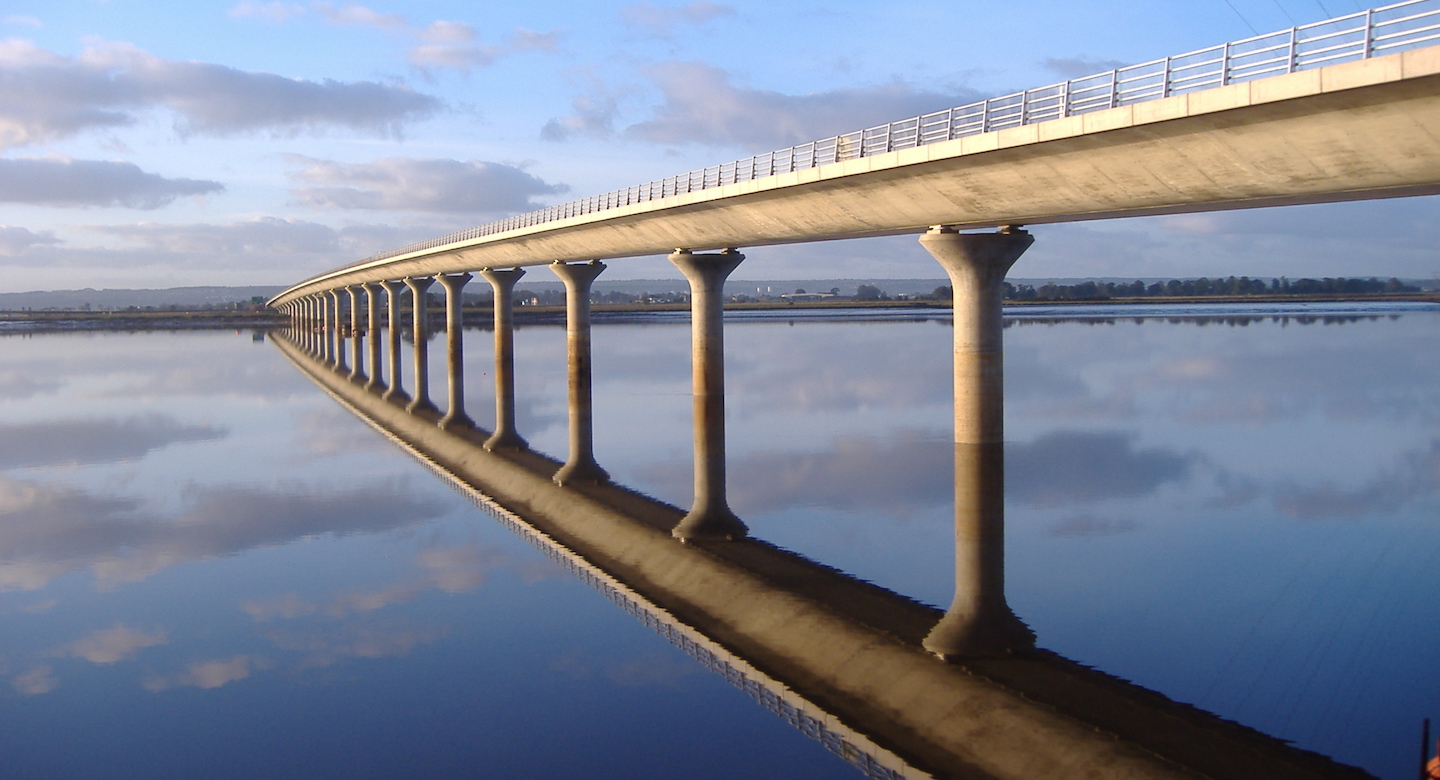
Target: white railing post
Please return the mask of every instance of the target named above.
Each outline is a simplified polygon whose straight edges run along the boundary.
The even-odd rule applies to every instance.
[[[1118,98],[1119,78],[1118,80],[1119,69],[1111,70],[1111,85],[1109,103],[1108,108],[1112,109],[1118,107]]]
[[[1373,8],[1365,11],[1365,24],[1363,48],[1363,58],[1367,59],[1371,57],[1372,51],[1373,25]]]
[[[1230,70],[1230,60],[1231,44],[1227,42],[1223,48],[1221,63],[1221,86],[1225,86],[1229,84]]]
[[[1289,61],[1287,69],[1287,73],[1295,73],[1298,63],[1298,27],[1292,27],[1291,31],[1289,47]]]

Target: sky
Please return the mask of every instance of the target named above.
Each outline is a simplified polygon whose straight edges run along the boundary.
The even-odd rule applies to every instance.
[[[1364,0],[1089,0],[826,2],[406,2],[138,2],[134,0],[5,0],[0,18],[0,293],[54,289],[288,284],[370,254],[536,208],[904,117],[1357,11]],[[1013,277],[1373,276],[1440,277],[1440,197],[1034,226],[1037,243],[1011,272]],[[926,278],[944,275],[911,236],[750,249],[736,279]],[[611,261],[611,279],[678,277],[663,257]]]

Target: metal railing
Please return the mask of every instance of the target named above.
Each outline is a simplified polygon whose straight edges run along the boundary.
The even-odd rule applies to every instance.
[[[1440,39],[1440,0],[1409,0],[1402,2],[1148,62],[847,133],[525,213],[364,258],[362,264],[550,222],[848,160],[1127,105],[1426,46]]]

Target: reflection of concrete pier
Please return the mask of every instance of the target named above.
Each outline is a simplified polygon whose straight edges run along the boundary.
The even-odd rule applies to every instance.
[[[277,347],[335,399],[482,503],[496,508],[507,522],[604,589],[617,590],[645,621],[680,642],[697,633],[718,650],[692,650],[699,658],[743,659],[722,666],[757,670],[745,684],[768,685],[809,734],[828,728],[865,755],[850,754],[873,777],[1054,778],[1361,778],[1365,774],[1040,650],[1020,646],[1010,654],[940,663],[928,649],[940,611],[754,539],[678,544],[671,534],[684,512],[612,484],[559,487],[552,481],[559,462],[529,450],[483,451],[476,432],[440,430],[427,415],[414,415],[343,378],[278,338]],[[961,464],[957,474],[976,474],[983,488],[988,467],[982,457],[975,465]]]
[[[961,234],[936,227],[920,238],[921,245],[942,264],[950,277],[953,288],[955,492],[955,594],[951,607],[923,643],[927,649],[945,658],[1004,652],[1034,644],[1034,635],[1010,610],[1004,596],[1004,484],[1002,299],[1004,278],[1009,268],[1034,241],[1028,232],[1008,228],[992,234]]]

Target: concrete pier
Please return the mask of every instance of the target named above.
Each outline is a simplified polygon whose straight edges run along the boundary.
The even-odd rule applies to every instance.
[[[463,325],[463,286],[472,279],[470,274],[436,276],[446,292],[446,332],[448,397],[446,413],[438,423],[441,428],[446,430],[465,427],[475,427],[473,422],[466,412],[464,402]]]
[[[321,322],[320,322],[322,341],[321,351],[322,357],[326,364],[333,366],[334,362],[333,334],[334,332],[332,312],[333,305],[332,300],[334,296],[328,293],[321,293]]]
[[[387,293],[387,339],[389,372],[387,388],[382,398],[402,403],[408,402],[409,397],[403,388],[403,377],[401,343],[400,297],[405,287],[403,282],[388,280],[380,283]]]
[[[596,461],[593,450],[593,425],[590,308],[590,292],[593,281],[607,267],[597,260],[586,263],[567,264],[555,262],[550,267],[566,286],[569,431],[569,459],[552,477],[556,484],[561,485],[583,482],[598,483],[608,481],[609,475]]]
[[[367,283],[362,286],[366,294],[367,308],[367,324],[370,373],[369,380],[365,384],[366,389],[377,390],[383,386],[381,358],[382,350],[379,336],[380,330],[379,301],[380,285],[376,283]]]
[[[692,383],[694,426],[694,502],[690,511],[671,532],[678,539],[741,539],[749,530],[727,505],[726,486],[723,320],[723,288],[725,280],[745,257],[731,248],[717,254],[696,254],[681,248],[668,257],[686,277],[691,289],[692,325]]]
[[[355,285],[346,288],[349,295],[350,321],[350,327],[354,350],[354,364],[349,376],[350,380],[364,385],[368,378],[365,372],[365,334],[366,328],[361,325],[361,306],[360,297],[363,290],[363,285]]]
[[[512,296],[515,283],[525,274],[523,269],[516,268],[505,270],[485,268],[478,273],[490,283],[493,292],[496,413],[496,422],[493,434],[483,445],[488,450],[503,448],[527,448],[528,445],[516,430],[513,365],[513,307]]]
[[[429,396],[428,367],[428,289],[433,282],[431,277],[410,277],[403,280],[410,289],[412,296],[412,327],[415,388],[411,401],[407,408],[411,413],[422,412],[438,412]]]
[[[1007,271],[1035,240],[1027,231],[1007,227],[994,234],[962,234],[937,226],[919,238],[921,244],[945,269],[952,282],[954,314],[955,595],[951,606],[925,639],[923,647],[946,660],[1000,654],[1035,645],[1034,633],[1010,611],[1004,592],[1004,446],[1003,423],[1003,283]]]

